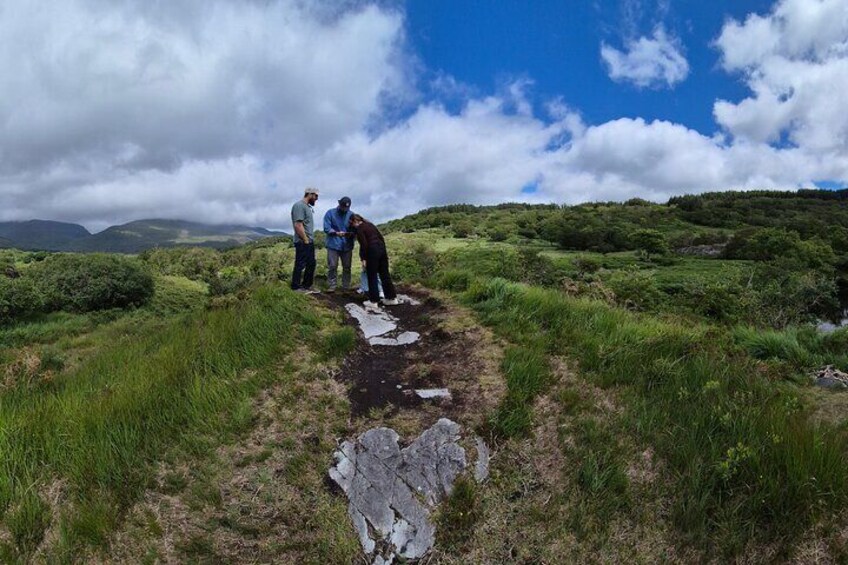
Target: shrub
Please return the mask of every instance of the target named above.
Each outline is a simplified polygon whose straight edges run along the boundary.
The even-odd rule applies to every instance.
[[[254,282],[254,277],[243,269],[236,267],[226,267],[206,280],[209,286],[209,296],[222,296],[232,294],[245,289]]]
[[[417,243],[411,247],[409,251],[400,255],[397,259],[391,262],[393,277],[400,281],[419,282],[427,281],[436,274],[437,264],[437,258],[434,251],[422,243]]]
[[[473,232],[473,223],[469,220],[465,220],[456,223],[453,228],[453,233],[454,237],[459,238],[466,238],[470,236]]]
[[[22,278],[10,279],[0,275],[0,325],[12,322],[18,319],[29,316],[42,310],[44,303],[43,298],[36,287],[32,283],[30,279]]]
[[[490,241],[497,242],[502,242],[507,240],[510,235],[510,231],[504,226],[497,226],[490,229],[487,234]]]
[[[668,252],[668,243],[664,235],[658,231],[653,229],[643,229],[635,231],[632,236],[632,240],[637,249],[641,251],[645,256],[646,260],[650,260],[651,255],[661,255]]]
[[[601,262],[596,258],[589,256],[580,256],[575,259],[573,263],[574,266],[581,277],[596,273],[601,267]]]
[[[640,271],[636,268],[628,268],[612,274],[607,281],[607,285],[615,294],[617,303],[632,309],[647,310],[657,307],[663,299],[663,293],[659,288],[651,272]]]
[[[148,302],[154,293],[154,284],[152,276],[141,268],[137,262],[129,258],[112,255],[93,254],[89,255],[69,255],[55,255],[38,264],[31,267],[27,273],[27,278],[31,278],[40,289],[45,299],[45,305],[48,310],[62,310],[79,312],[140,306]]]

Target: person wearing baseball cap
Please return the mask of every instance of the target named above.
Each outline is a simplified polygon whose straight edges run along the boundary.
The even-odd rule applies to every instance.
[[[312,289],[316,264],[314,237],[314,212],[313,207],[319,196],[318,188],[307,187],[304,192],[304,197],[292,205],[291,217],[294,230],[295,260],[291,283],[292,290],[308,293],[318,292]]]
[[[351,199],[345,196],[338,200],[338,206],[327,211],[324,217],[324,231],[326,235],[327,261],[327,273],[328,293],[336,290],[338,264],[341,259],[342,265],[342,290],[349,290],[351,283],[351,268],[354,243],[354,232],[349,229],[350,220],[352,216],[351,208]]]

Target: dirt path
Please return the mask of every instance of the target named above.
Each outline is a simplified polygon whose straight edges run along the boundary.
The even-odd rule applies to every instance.
[[[500,391],[500,380],[490,357],[494,346],[489,335],[468,319],[461,319],[468,315],[450,306],[427,292],[413,288],[406,293],[414,302],[384,308],[386,312],[399,320],[397,332],[416,332],[421,338],[413,344],[399,346],[371,345],[362,333],[356,319],[345,312],[347,305],[359,303],[362,298],[339,294],[322,295],[321,300],[334,309],[344,312],[344,322],[357,330],[357,347],[346,359],[335,377],[349,389],[352,419],[388,421],[402,414],[419,416],[426,427],[441,417],[446,417],[474,428],[482,423],[481,417],[497,403]],[[448,389],[450,397],[422,398],[414,391]]]
[[[498,400],[479,377],[488,371],[478,356],[481,342],[466,333],[451,334],[440,325],[452,315],[448,308],[431,294],[419,291],[399,296],[403,304],[370,312],[345,296],[329,295],[323,300],[347,313],[346,319],[354,324],[360,341],[354,353],[348,355],[336,377],[348,389],[354,421],[380,420],[362,433],[348,437],[334,454],[335,461],[328,474],[349,500],[348,513],[368,561],[376,565],[423,558],[433,549],[437,537],[433,512],[463,478],[483,482],[488,476],[490,449],[479,436],[482,420]]]
[[[354,439],[369,429],[385,426],[398,432],[400,448],[407,447],[423,432],[445,417],[460,425],[472,468],[474,460],[473,435],[504,394],[499,368],[501,350],[490,333],[477,324],[470,313],[422,289],[403,289],[420,304],[391,307],[390,311],[399,321],[399,331],[416,332],[421,338],[413,344],[398,346],[370,345],[346,309],[351,302],[361,304],[361,296],[320,295],[313,298],[328,319],[328,332],[337,331],[344,323],[357,328],[356,347],[341,362],[321,361],[316,349],[298,350],[275,369],[274,383],[245,407],[245,432],[233,442],[215,447],[211,436],[208,450],[188,456],[178,455],[161,464],[157,479],[147,490],[142,501],[128,511],[126,522],[102,554],[92,555],[89,560],[104,562],[301,563],[362,563],[365,555],[349,515],[348,501],[327,477],[334,453],[342,441]],[[448,388],[451,398],[422,399],[414,390]]]

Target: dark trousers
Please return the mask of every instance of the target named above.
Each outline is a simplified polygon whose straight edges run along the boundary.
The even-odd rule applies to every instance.
[[[389,265],[388,256],[386,250],[383,246],[372,246],[367,249],[366,256],[366,269],[368,280],[369,300],[376,303],[380,300],[379,293],[378,276],[382,283],[382,287],[386,299],[392,299],[396,298],[396,292],[389,271]]]
[[[295,260],[291,283],[291,287],[294,291],[300,288],[311,288],[313,282],[316,265],[315,247],[313,242],[308,244],[299,241],[295,243]]]

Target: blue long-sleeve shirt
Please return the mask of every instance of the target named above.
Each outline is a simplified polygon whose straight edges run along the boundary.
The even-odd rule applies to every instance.
[[[353,230],[348,226],[353,213],[349,210],[341,213],[337,207],[329,210],[325,213],[324,220],[324,231],[327,235],[326,242],[326,247],[333,250],[345,252],[353,250],[354,244]],[[347,236],[348,237],[335,235],[339,232],[346,232],[351,235]]]

